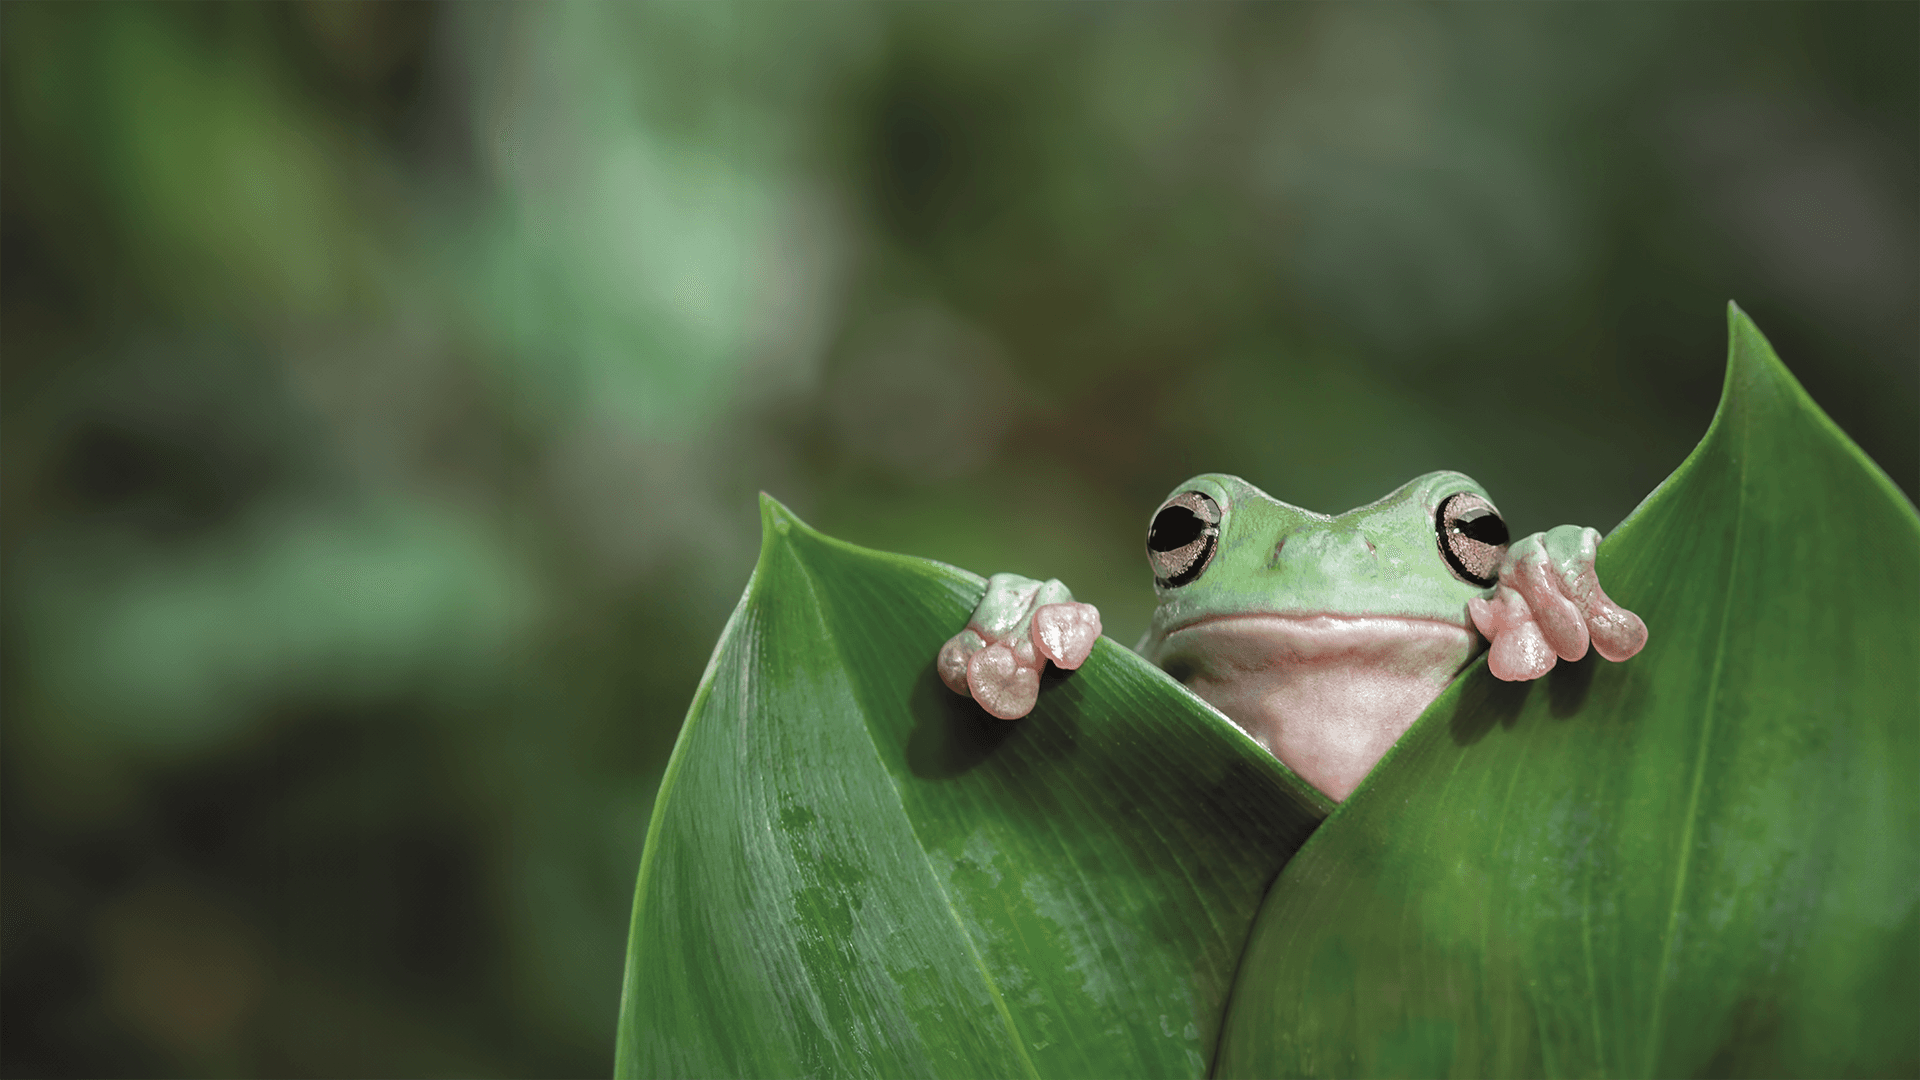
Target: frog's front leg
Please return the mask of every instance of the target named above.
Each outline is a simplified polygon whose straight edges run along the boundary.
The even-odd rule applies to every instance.
[[[1526,537],[1511,545],[1501,567],[1496,595],[1490,600],[1475,598],[1468,601],[1472,622],[1490,642],[1489,668],[1497,678],[1510,681],[1538,679],[1560,659],[1577,660],[1585,655],[1590,644],[1606,659],[1618,662],[1637,654],[1647,641],[1648,629],[1639,617],[1614,603],[1599,585],[1594,565],[1600,534],[1593,529],[1567,525]]]
[[[1013,719],[1025,716],[1037,702],[1040,673],[1048,659],[1062,669],[1075,669],[1085,661],[1102,630],[1096,607],[1074,601],[1068,589],[1057,580],[1039,581],[1004,572],[990,577],[987,591],[965,629],[949,640],[938,654],[937,667],[943,682],[958,694],[969,695],[996,718]]]

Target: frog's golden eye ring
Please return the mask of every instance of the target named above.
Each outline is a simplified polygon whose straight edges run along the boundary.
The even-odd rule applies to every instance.
[[[1509,532],[1497,509],[1485,498],[1472,492],[1459,492],[1442,501],[1436,516],[1439,549],[1452,571],[1463,580],[1484,588],[1493,586],[1498,579],[1499,570],[1507,552]]]
[[[1210,563],[1216,549],[1222,515],[1219,506],[1211,497],[1197,491],[1187,491],[1176,495],[1157,512],[1150,526],[1147,549],[1157,584],[1165,588],[1177,588],[1197,579]]]

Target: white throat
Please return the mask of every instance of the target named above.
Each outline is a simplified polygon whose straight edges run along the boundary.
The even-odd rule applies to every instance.
[[[1308,782],[1335,800],[1342,800],[1480,649],[1480,639],[1468,626],[1412,617],[1265,614],[1221,617],[1201,621],[1170,633],[1152,659],[1231,719]]]

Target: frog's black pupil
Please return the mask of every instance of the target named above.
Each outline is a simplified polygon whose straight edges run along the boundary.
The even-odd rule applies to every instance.
[[[1462,536],[1493,546],[1504,545],[1509,542],[1509,532],[1502,519],[1495,513],[1488,511],[1476,515],[1471,511],[1456,522],[1454,527]]]
[[[1154,552],[1169,552],[1184,547],[1200,537],[1205,528],[1205,522],[1191,510],[1183,506],[1174,505],[1163,508],[1155,517],[1150,527],[1147,549]]]

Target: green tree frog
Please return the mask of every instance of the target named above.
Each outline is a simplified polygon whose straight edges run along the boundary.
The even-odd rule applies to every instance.
[[[1489,668],[1508,681],[1538,679],[1560,659],[1579,660],[1591,646],[1609,661],[1625,661],[1648,639],[1644,622],[1606,596],[1593,568],[1600,537],[1594,529],[1567,525],[1514,541],[1485,489],[1464,474],[1444,470],[1417,478],[1376,502],[1332,517],[1281,502],[1236,476],[1206,473],[1182,484],[1156,509],[1145,542],[1159,603],[1137,651],[1193,690],[1294,771],[1333,799],[1344,799],[1432,700],[1490,643]],[[1037,701],[1040,672],[1048,661],[1068,670],[1084,662],[1101,630],[1097,609],[1075,601],[1062,583],[996,573],[968,625],[943,646],[935,663],[944,683],[1004,720],[1025,716]]]

